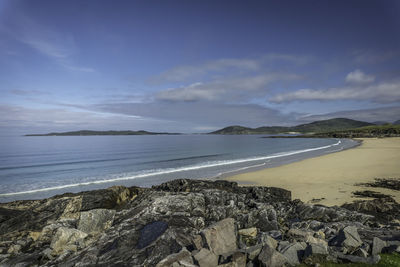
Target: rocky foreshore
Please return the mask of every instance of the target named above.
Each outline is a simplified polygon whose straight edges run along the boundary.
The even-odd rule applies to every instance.
[[[61,195],[42,200],[20,201],[0,204],[0,266],[210,266],[291,266],[303,263],[313,266],[326,261],[339,262],[377,263],[380,259],[379,253],[400,253],[400,224],[399,203],[382,199],[359,202],[342,207],[329,207],[307,204],[291,198],[291,193],[284,189],[268,187],[239,187],[236,183],[224,181],[205,181],[180,179],[149,188],[115,186],[108,189]]]

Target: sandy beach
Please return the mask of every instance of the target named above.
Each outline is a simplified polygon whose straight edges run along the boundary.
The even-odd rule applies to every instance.
[[[314,158],[312,158],[290,164],[232,176],[225,179],[240,182],[247,184],[257,184],[267,186],[281,187],[292,191],[292,199],[300,199],[305,202],[310,202],[314,199],[322,199],[317,203],[330,206],[338,205],[358,199],[352,196],[352,192],[358,190],[371,190],[391,195],[400,203],[400,192],[387,189],[357,186],[355,184],[359,183],[372,182],[376,177],[383,178],[400,178],[400,138],[383,138],[381,139],[369,138],[367,139],[362,139],[362,144],[355,148]]]

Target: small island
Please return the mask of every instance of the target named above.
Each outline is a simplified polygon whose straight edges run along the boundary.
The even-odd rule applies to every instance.
[[[83,130],[79,130],[81,131],[60,132],[55,132],[43,134],[27,134],[24,136],[94,136],[115,135],[178,135],[181,133],[154,132],[151,132],[142,130],[136,131],[127,130],[121,131],[116,131],[112,130],[106,131],[101,131]]]

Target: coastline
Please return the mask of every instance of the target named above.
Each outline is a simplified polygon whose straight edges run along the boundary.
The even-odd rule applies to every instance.
[[[359,190],[372,190],[381,193],[393,196],[396,201],[400,202],[400,192],[394,190],[378,188],[370,188],[354,184],[373,182],[374,178],[400,178],[400,138],[396,137],[390,138],[365,138],[356,140],[361,141],[360,145],[341,151],[299,161],[284,165],[234,175],[226,177],[224,179],[237,182],[244,186],[250,184],[255,185],[272,186],[286,189],[292,191],[292,199],[299,199],[305,202],[314,203],[330,206],[338,205],[364,199],[353,197],[352,192]]]

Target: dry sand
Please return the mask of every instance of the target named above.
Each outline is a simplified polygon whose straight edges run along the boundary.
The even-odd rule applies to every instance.
[[[237,175],[225,178],[228,180],[261,185],[279,187],[287,189],[292,192],[292,199],[300,199],[305,202],[311,203],[312,199],[323,199],[317,203],[329,206],[340,205],[346,202],[351,202],[357,198],[352,197],[352,192],[356,190],[371,190],[391,195],[400,203],[400,191],[396,191],[387,189],[355,186],[356,183],[372,182],[376,177],[383,178],[395,178],[400,179],[400,138],[389,138],[377,139],[373,138],[363,139],[362,145],[352,149],[308,159],[290,164]]]

